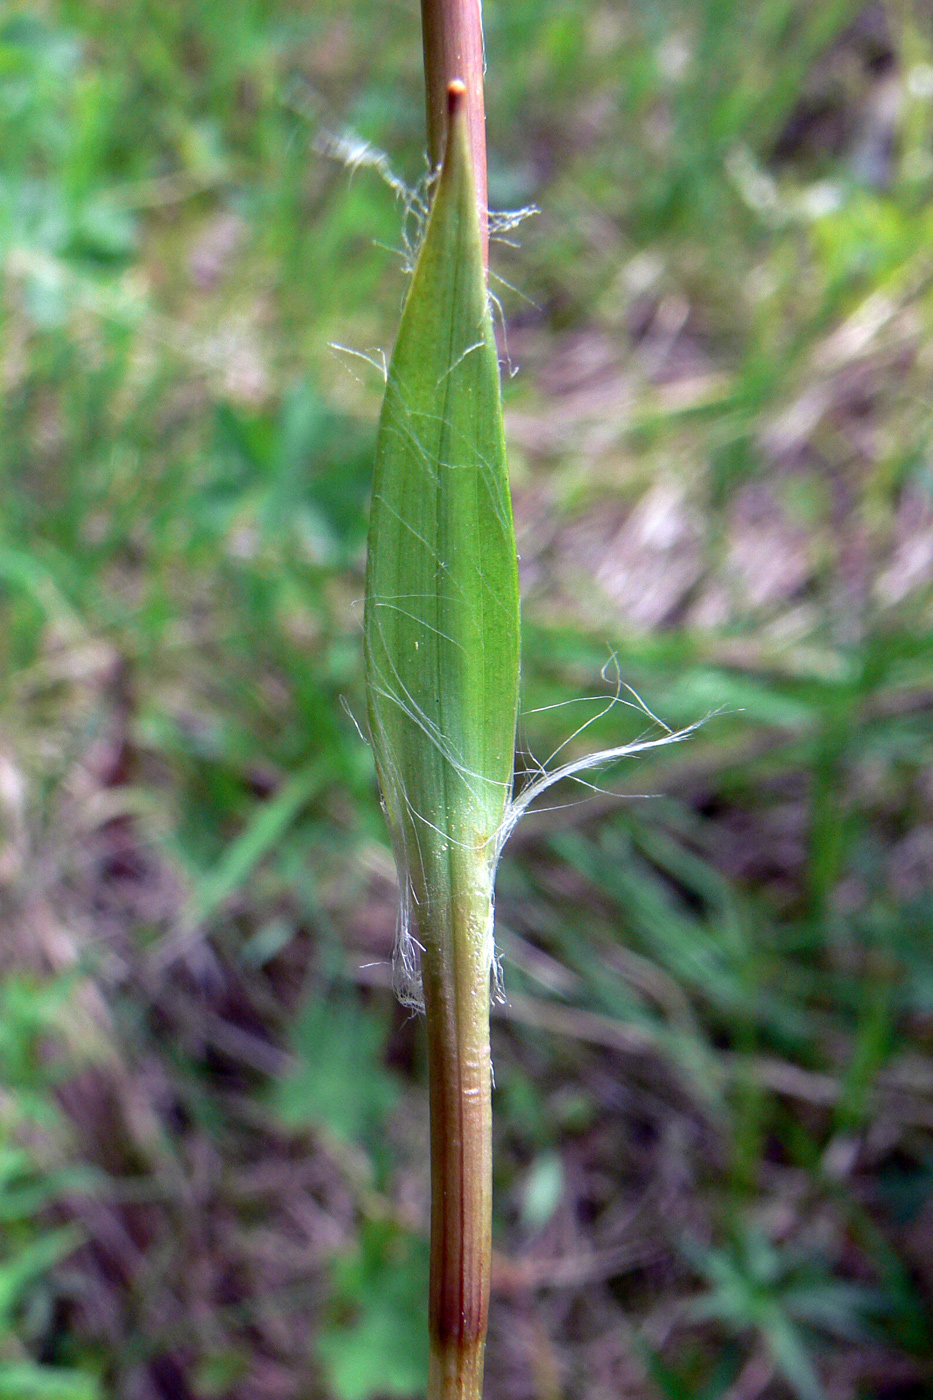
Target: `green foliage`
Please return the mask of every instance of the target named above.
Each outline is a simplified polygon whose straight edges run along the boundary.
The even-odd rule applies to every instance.
[[[25,302],[36,325],[54,327],[67,315],[69,278],[124,267],[137,249],[134,212],[112,196],[106,185],[107,168],[99,164],[99,147],[109,126],[115,126],[121,95],[119,83],[82,69],[82,43],[76,34],[50,27],[42,16],[27,11],[8,14],[0,27],[0,67],[4,74],[0,111],[5,136],[0,169],[3,213],[0,223],[0,253],[15,264],[24,281]]]
[[[94,1181],[93,1173],[75,1167],[49,1171],[20,1142],[38,1127],[47,1132],[61,1126],[49,1095],[54,1083],[70,1070],[60,1067],[57,1074],[47,1060],[52,1036],[74,988],[69,978],[41,983],[33,978],[10,976],[0,983],[0,1087],[5,1099],[0,1125],[0,1393],[11,1400],[98,1400],[102,1393],[95,1377],[71,1368],[33,1364],[23,1346],[52,1300],[47,1288],[48,1274],[85,1240],[77,1225],[50,1226],[44,1218],[64,1193],[86,1190]]]
[[[368,1400],[377,1396],[411,1396],[424,1390],[428,1366],[426,1309],[428,1258],[424,1243],[390,1225],[368,1223],[362,1230],[358,1250],[341,1262],[336,1271],[330,1318],[326,1321],[316,1346],[333,1390],[341,1400]]]
[[[554,800],[587,804],[527,819],[504,856],[498,903],[511,1020],[497,1026],[497,1244],[507,1268],[539,1250],[546,1283],[524,1313],[506,1293],[498,1301],[509,1345],[520,1351],[531,1314],[552,1339],[567,1400],[592,1395],[598,1348],[639,1355],[670,1400],[719,1400],[757,1354],[772,1358],[776,1396],[879,1384],[872,1355],[927,1382],[933,912],[930,901],[930,454],[931,37],[924,7],[724,0],[612,4],[487,0],[491,202],[542,211],[492,251],[519,375],[505,383],[525,579],[521,746],[543,759],[593,716],[562,757],[638,737],[648,720],[607,700],[606,659],[670,725],[724,709],[690,741],[604,776],[621,800],[571,788]],[[388,994],[333,991],[389,957],[394,899],[371,757],[339,703],[364,716],[360,634],[366,502],[382,376],[329,345],[388,352],[406,284],[399,268],[401,205],[371,169],[348,170],[316,149],[348,127],[413,182],[422,174],[422,98],[412,10],[345,0],[113,5],[9,4],[0,21],[0,355],[0,892],[4,967],[0,1019],[0,1290],[9,1301],[0,1353],[0,1394],[90,1396],[156,1388],[130,1370],[170,1356],[200,1394],[287,1386],[310,1388],[308,1333],[334,1395],[421,1386],[423,1244],[373,1219],[422,1190],[424,1071],[411,1028],[389,1032]],[[144,1144],[109,1162],[101,1238],[161,1221],[137,1274],[93,1274],[120,1341],[88,1339],[66,1302],[86,1281],[66,1218],[104,1150],[92,1116],[64,1091],[83,1055],[58,1035],[76,983],[8,972],[60,938],[76,946],[121,1068],[112,1112],[136,1112]],[[591,1248],[613,1278],[554,1284],[546,1266]],[[293,1233],[308,1217],[324,1224],[288,1272]],[[696,1222],[709,1250],[683,1265],[682,1238]],[[494,1338],[491,1374],[515,1357]],[[313,1155],[308,1184],[287,1154]],[[622,1235],[639,1263],[612,1263]]]
[[[11,1365],[0,1370],[0,1396],[5,1400],[97,1400],[102,1393],[94,1379],[73,1373],[57,1372],[50,1368],[26,1365]]]
[[[752,1329],[758,1333],[799,1400],[822,1400],[825,1394],[810,1356],[806,1332],[815,1329],[843,1338],[858,1337],[864,1333],[864,1315],[872,1299],[865,1288],[835,1281],[823,1263],[791,1249],[778,1250],[756,1229],[740,1231],[730,1250],[709,1250],[697,1261],[711,1284],[709,1294],[698,1298],[691,1309],[697,1318],[715,1318],[739,1330]]]
[[[352,994],[314,998],[305,1005],[294,1027],[293,1046],[299,1062],[296,1070],[277,1085],[277,1109],[288,1126],[319,1126],[350,1143],[373,1146],[398,1093],[397,1084],[382,1064],[386,1030],[385,1021],[365,1009]]]

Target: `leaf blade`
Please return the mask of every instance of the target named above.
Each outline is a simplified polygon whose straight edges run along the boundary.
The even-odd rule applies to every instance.
[[[518,695],[519,641],[517,564],[504,440],[497,355],[490,317],[464,118],[454,113],[447,153],[392,358],[378,439],[368,553],[365,634],[370,723],[382,791],[404,880],[410,878],[416,899],[453,897],[455,851],[466,851],[491,865],[494,841],[510,794]]]

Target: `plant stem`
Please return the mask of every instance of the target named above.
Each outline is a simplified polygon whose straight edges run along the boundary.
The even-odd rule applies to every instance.
[[[459,79],[464,83],[467,120],[479,217],[484,267],[488,267],[488,227],[486,145],[483,79],[483,45],[481,0],[422,0],[422,23],[427,112],[428,151],[432,167],[439,167],[444,155],[448,121],[448,92],[450,82]]]
[[[428,1400],[481,1400],[491,1256],[491,1072],[489,1034],[493,860],[511,789],[519,679],[519,624],[517,558],[509,492],[496,347],[492,329],[474,182],[466,83],[457,75],[444,89],[444,157],[389,371],[377,445],[368,553],[365,635],[368,704],[377,768],[406,902],[417,919],[429,1054],[432,1198]],[[454,5],[436,6],[434,18],[451,18]],[[425,51],[440,52],[434,30]]]
[[[493,908],[487,837],[474,847],[468,839],[445,844],[444,870],[432,876],[429,870],[413,870],[417,896],[429,1062],[431,1177],[431,1233],[429,1318],[430,1362],[427,1400],[481,1400],[491,1269],[491,1065],[489,1028],[490,936]],[[475,5],[424,0],[426,64],[457,53],[457,29],[429,32],[427,15],[451,21],[466,18]],[[454,122],[469,112],[466,82],[454,74],[444,86],[444,143],[454,140]],[[481,62],[473,75],[482,122],[482,81]],[[437,69],[428,68],[429,113],[432,76],[436,82]],[[485,259],[485,219],[480,224]],[[476,128],[466,128],[471,142]],[[485,195],[478,206],[485,215]]]
[[[491,1258],[491,1070],[489,1032],[489,963],[484,951],[491,908],[488,879],[453,903],[441,927],[431,927],[435,919],[422,919],[421,929],[424,952],[422,962],[429,1058],[432,1193],[429,1331],[431,1348],[428,1400],[477,1400],[481,1397]]]

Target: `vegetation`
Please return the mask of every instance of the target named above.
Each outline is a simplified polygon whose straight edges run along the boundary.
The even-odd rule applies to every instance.
[[[933,1177],[933,643],[933,518],[929,394],[933,29],[922,5],[788,0],[486,1],[491,207],[541,209],[492,245],[490,264],[507,325],[506,422],[523,579],[522,784],[549,763],[712,716],[687,744],[657,748],[523,820],[498,871],[497,920],[507,1002],[494,1010],[495,1160],[488,1392],[498,1398],[923,1396],[931,1384]],[[362,563],[382,367],[405,291],[403,231],[417,235],[424,121],[416,16],[405,7],[324,1],[108,5],[7,5],[0,22],[0,257],[3,261],[0,564],[0,970],[0,1396],[361,1400],[423,1393],[427,1368],[427,1086],[421,1034],[388,987],[397,895],[363,722]]]
[[[431,1227],[429,1400],[481,1400],[491,1267],[491,1068],[489,1008],[494,959],[493,882],[512,793],[519,686],[519,606],[518,563],[507,468],[497,349],[492,324],[470,140],[466,82],[454,77],[447,86],[449,120],[446,146],[390,365],[377,439],[367,552],[364,636],[369,731],[400,884],[396,963],[401,1000],[425,1011],[430,1109]]]

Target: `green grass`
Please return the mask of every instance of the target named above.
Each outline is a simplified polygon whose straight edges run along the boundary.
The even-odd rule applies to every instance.
[[[743,1394],[920,1396],[929,1382],[933,1047],[931,474],[929,384],[933,36],[922,8],[711,0],[619,5],[487,2],[491,203],[541,207],[494,256],[517,374],[505,386],[524,584],[523,747],[542,761],[590,717],[563,756],[637,737],[650,722],[611,700],[617,673],[672,727],[712,715],[693,739],[603,776],[615,799],[573,790],[517,829],[500,871],[498,910],[509,1006],[496,1024],[496,1267],[487,1384],[500,1397],[723,1396],[739,1376]],[[412,183],[423,173],[420,56],[413,13],[361,4],[87,5],[8,6],[0,23],[0,370],[0,891],[5,1018],[0,1067],[3,1241],[0,1394],[358,1397],[411,1390],[425,1261],[425,1069],[419,1029],[393,1007],[384,983],[395,901],[371,758],[341,703],[362,718],[361,601],[366,512],[381,374],[329,345],[388,352],[403,292],[400,204],[372,169],[348,170],[318,153],[322,132],[354,131]]]

